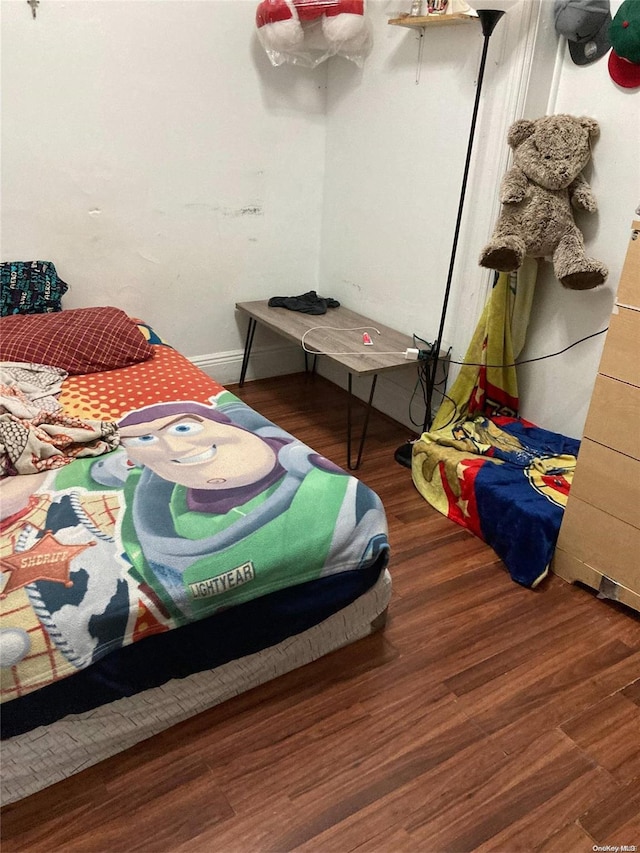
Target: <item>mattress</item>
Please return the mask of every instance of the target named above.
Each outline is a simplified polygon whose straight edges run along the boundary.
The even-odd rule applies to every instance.
[[[378,497],[365,485],[256,412],[141,325],[139,329],[153,345],[152,357],[125,367],[68,376],[59,395],[66,418],[117,423],[120,444],[115,450],[72,460],[36,475],[9,477],[2,482],[12,510],[2,527],[3,586],[0,594],[2,671],[3,802],[10,802],[66,777],[223,700],[368,634],[389,603],[387,520]]]
[[[2,742],[1,801],[3,805],[19,800],[117,754],[166,729],[238,695],[365,637],[383,626],[392,588],[390,573],[385,569],[373,587],[349,605],[318,624],[263,650],[229,662],[214,669],[203,671],[101,706],[94,710],[67,717]]]

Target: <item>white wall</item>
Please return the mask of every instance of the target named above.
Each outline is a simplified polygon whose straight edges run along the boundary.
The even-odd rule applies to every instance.
[[[111,303],[146,319],[188,356],[237,351],[243,331],[234,317],[234,302],[311,289],[317,280],[324,162],[326,71],[272,67],[254,35],[255,4],[249,0],[71,0],[41,1],[35,21],[24,0],[3,0],[2,11],[2,256],[3,260],[53,259],[62,278],[71,284],[65,308]]]
[[[2,259],[52,259],[71,286],[65,307],[112,303],[147,319],[184,352],[226,383],[238,379],[244,327],[234,313],[234,302],[316,290],[404,331],[435,339],[449,259],[482,41],[477,23],[425,30],[422,45],[415,31],[389,26],[386,20],[409,5],[406,0],[369,0],[375,47],[362,69],[338,57],[312,71],[292,66],[272,68],[253,31],[254,0],[42,0],[35,22],[24,0],[2,0]],[[640,91],[621,92],[609,79],[605,60],[578,69],[557,45],[550,0],[526,0],[500,21],[491,40],[445,338],[462,359],[492,278],[476,261],[498,212],[497,189],[508,160],[505,132],[513,119],[552,111],[594,115],[603,126],[590,177],[602,209],[583,225],[589,251],[606,261],[612,271],[607,287],[581,294],[564,291],[547,269],[539,278],[527,352],[528,357],[555,350],[606,325],[640,188],[637,155]],[[523,414],[541,425],[576,436],[580,435],[603,341],[600,337],[558,358],[520,368]],[[273,374],[300,366],[299,354],[261,330],[253,365]],[[377,400],[393,417],[408,423],[412,381],[404,374],[379,384]]]
[[[330,294],[409,333],[435,340],[446,279],[482,40],[476,25],[425,30],[422,61],[418,66],[419,37],[414,31],[385,25],[387,17],[407,4],[389,1],[375,6],[376,46],[362,74],[337,63],[330,69],[321,280]],[[552,0],[528,0],[513,9],[498,23],[490,44],[460,242],[457,254],[445,338],[453,347],[453,359],[462,360],[488,291],[491,275],[477,266],[478,256],[491,231],[498,211],[497,190],[509,156],[505,133],[511,121],[523,116],[534,118],[554,111],[595,116],[603,128],[589,176],[601,207],[597,217],[577,214],[590,254],[602,258],[611,269],[607,286],[581,293],[563,290],[546,262],[541,268],[524,359],[552,352],[606,326],[629,235],[629,226],[640,197],[640,164],[637,157],[640,134],[640,90],[623,91],[609,79],[606,58],[580,69],[571,62],[566,45],[555,33]],[[519,368],[522,415],[544,427],[577,437],[581,435],[604,339],[602,335],[555,358]],[[395,387],[387,381],[378,393],[387,398],[398,419],[406,420],[407,377],[398,375]]]
[[[483,42],[479,21],[416,30],[388,25],[388,19],[407,9],[404,0],[369,3],[376,41],[362,73],[347,63],[333,63],[330,69],[327,123],[327,156],[320,279],[326,292],[367,315],[379,318],[389,325],[431,341],[436,340],[449,266]],[[478,255],[498,211],[496,185],[508,161],[504,140],[509,124],[522,112],[528,60],[534,42],[537,2],[517,7],[499,22],[490,41],[471,164],[444,339],[453,346],[454,357],[463,358],[494,275],[476,264]],[[409,423],[409,401],[416,376],[404,370],[390,380],[383,376],[376,397],[400,421]],[[424,408],[414,404],[410,413],[416,423],[424,421]],[[326,365],[323,370],[336,381],[340,377]]]
[[[558,48],[556,75],[549,97],[547,112],[591,116],[599,120],[601,135],[593,147],[593,157],[587,175],[598,200],[599,212],[595,215],[576,213],[576,220],[583,230],[588,254],[603,261],[609,267],[609,278],[603,287],[584,292],[569,291],[561,287],[546,263],[541,270],[537,283],[527,346],[521,357],[525,359],[560,350],[574,341],[607,327],[631,232],[630,226],[640,202],[640,89],[622,89],[610,80],[606,56],[587,66],[577,66],[572,62],[565,40],[560,40]],[[523,417],[530,419],[549,429],[581,438],[605,337],[601,335],[575,347],[559,357],[522,366],[519,373]],[[611,12],[615,15],[622,0],[611,0]],[[546,18],[551,19],[552,3],[544,3]]]

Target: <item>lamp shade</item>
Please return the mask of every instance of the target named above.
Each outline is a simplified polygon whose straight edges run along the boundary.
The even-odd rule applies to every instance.
[[[519,4],[520,0],[466,0],[474,11],[486,10],[499,11],[504,13],[509,11],[515,6]]]

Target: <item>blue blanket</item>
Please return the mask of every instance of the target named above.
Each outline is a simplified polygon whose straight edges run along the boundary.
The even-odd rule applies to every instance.
[[[546,575],[553,555],[580,445],[577,440],[542,429],[519,418],[480,416],[424,435],[414,445],[412,470],[414,483],[423,496],[437,509],[487,542],[504,562],[513,580],[527,587],[535,587]]]

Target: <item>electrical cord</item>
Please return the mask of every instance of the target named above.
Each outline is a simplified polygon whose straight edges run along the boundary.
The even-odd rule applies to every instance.
[[[305,344],[305,340],[308,334],[314,331],[320,330],[329,331],[373,331],[380,336],[381,333],[377,328],[372,326],[347,328],[337,327],[333,327],[321,325],[312,327],[305,331],[301,339],[301,345],[303,350],[308,353],[314,355],[362,355],[367,356],[374,355],[405,355],[405,351],[400,352],[396,351],[383,352],[375,350],[368,351],[354,351],[344,352],[338,351],[334,352],[321,350],[309,349]]]
[[[449,401],[452,406],[452,412],[448,421],[439,429],[445,429],[451,425],[455,421],[458,410],[458,406],[456,402],[451,397],[446,394],[443,394],[443,398]]]
[[[496,364],[453,360],[451,356],[451,346],[442,360],[446,365],[443,379],[434,385],[441,397],[449,401],[454,408],[448,424],[450,424],[457,411],[457,405],[446,393],[450,364],[463,366],[480,367],[496,369],[509,368],[540,361],[559,356],[576,346],[588,340],[608,332],[608,326],[603,329],[585,336],[575,341],[558,351],[539,356],[507,363]],[[427,378],[427,365],[434,357],[434,345],[414,333],[412,337],[414,344],[419,342],[425,345],[426,349],[419,349],[418,361],[419,367],[418,376],[409,403],[409,416],[411,423],[415,426],[422,425],[415,421],[411,410],[417,395],[419,385],[426,404]],[[320,355],[402,355],[406,356],[408,351],[402,352],[396,351],[382,352],[374,350],[370,351],[353,351],[349,352],[316,350],[308,348],[305,343],[306,336],[314,331],[320,330],[329,331],[372,331],[379,335],[380,331],[374,326],[346,328],[323,326],[316,326],[308,329],[301,338],[301,346],[305,352],[315,356]]]
[[[535,362],[559,356],[577,345],[607,332],[608,326],[603,329],[585,336],[573,342],[562,349],[552,353],[508,363],[492,364],[454,360],[450,358],[451,346],[442,360],[448,363],[463,366],[473,366],[489,368],[507,368]],[[301,339],[301,345],[304,351],[313,355],[406,355],[406,351],[392,351],[384,352],[373,350],[369,352],[365,351],[329,351],[310,349],[305,344],[306,335],[316,330],[337,331],[373,331],[379,335],[380,331],[373,326],[365,327],[343,328],[324,326],[316,326],[306,330]],[[427,346],[429,350],[419,350],[419,362],[426,362],[432,358],[434,345],[414,334],[413,339],[414,343],[419,341]]]
[[[473,366],[493,368],[515,367],[520,365],[544,360],[550,358],[556,357],[566,352],[577,345],[585,341],[603,334],[608,331],[608,327],[590,334],[573,342],[562,349],[558,351],[544,355],[516,361],[510,363],[494,364],[488,364],[464,361],[458,361],[449,359],[449,363],[464,366]]]
[[[413,426],[419,427],[423,424],[424,416],[423,416],[421,421],[415,421],[412,410],[418,391],[418,387],[420,387],[422,394],[422,399],[426,405],[426,361],[422,360],[418,362],[419,366],[417,379],[409,402],[409,418]]]
[[[560,351],[542,356],[524,360],[510,364],[498,365],[483,365],[478,363],[462,362],[450,362],[453,363],[473,366],[498,367],[510,367],[522,364],[539,361],[560,355],[575,346],[587,340],[605,333],[609,329],[606,328],[575,341]],[[447,399],[453,408],[447,422],[439,428],[445,429],[451,425],[455,420],[458,413],[458,405],[452,398],[445,394],[442,396]]]
[[[422,427],[424,424],[424,415],[420,421],[416,421],[413,415],[412,410],[418,391],[418,387],[421,388],[423,400],[426,406],[427,372],[427,361],[423,359],[418,362],[419,366],[418,376],[409,403],[409,418],[412,424],[417,427]],[[443,377],[439,382],[435,383],[434,387],[443,398],[450,399],[445,392],[447,388],[450,362],[445,360]],[[430,346],[427,342],[415,335],[414,336],[414,344],[417,339]],[[451,351],[451,346],[446,354],[449,355]]]
[[[523,364],[532,363],[559,356],[572,348],[585,341],[603,334],[607,332],[608,327],[603,329],[583,337],[573,342],[557,352],[549,353],[544,355],[521,360],[510,363],[496,364],[485,364],[474,362],[462,362],[450,359],[445,356],[447,366],[444,380],[434,386],[435,388],[444,383],[444,388],[439,392],[444,400],[446,399],[452,406],[452,411],[447,422],[441,428],[446,428],[454,422],[458,411],[458,406],[456,402],[445,393],[449,367],[452,364],[490,368],[501,368],[516,367]],[[416,338],[426,344],[432,349],[432,345],[417,336],[414,335],[414,343]],[[410,414],[411,423],[417,426],[421,426],[414,421]],[[421,379],[423,394],[426,394],[425,387]],[[426,360],[422,359],[420,365],[426,364]],[[451,347],[446,355],[450,356]],[[423,371],[421,368],[421,378]]]

